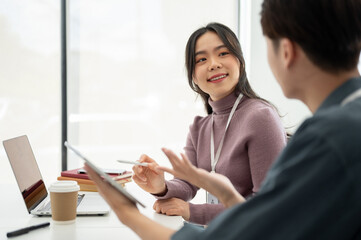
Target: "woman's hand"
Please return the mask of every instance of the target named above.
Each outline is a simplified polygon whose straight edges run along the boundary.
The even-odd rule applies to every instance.
[[[166,187],[164,175],[164,172],[157,169],[156,169],[158,165],[153,159],[148,156],[144,154],[140,158],[139,162],[141,162],[148,163],[148,167],[141,166],[137,165],[133,166],[133,173],[134,171],[133,178],[134,182],[144,190],[150,193],[158,195],[164,195],[166,192]]]
[[[177,215],[175,216],[182,216],[184,220],[188,221],[190,217],[189,203],[177,198],[169,198],[171,199],[158,200],[154,203],[153,208],[157,213],[160,213],[171,216]]]

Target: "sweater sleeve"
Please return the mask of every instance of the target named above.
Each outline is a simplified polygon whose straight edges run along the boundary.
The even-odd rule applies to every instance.
[[[222,204],[195,204],[189,203],[190,211],[191,215],[189,221],[192,222],[199,224],[205,225],[207,224],[219,214],[226,209],[225,208]]]
[[[258,192],[267,172],[274,161],[286,145],[286,134],[279,117],[276,111],[270,107],[256,109],[249,114],[249,124],[250,138],[247,144],[250,168],[253,186],[252,193]]]

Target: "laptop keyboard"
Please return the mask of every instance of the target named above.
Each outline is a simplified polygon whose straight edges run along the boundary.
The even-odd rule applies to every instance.
[[[77,207],[79,205],[85,195],[86,194],[78,194]]]
[[[40,209],[39,210],[39,211],[44,212],[50,211],[51,209],[51,203],[50,201]],[[85,194],[78,194],[77,205],[78,206],[82,200],[84,198]]]

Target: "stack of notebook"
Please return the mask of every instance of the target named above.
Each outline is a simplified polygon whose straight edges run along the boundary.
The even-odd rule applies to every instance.
[[[72,170],[62,171],[60,176],[56,179],[61,180],[70,180],[77,181],[79,186],[80,186],[80,191],[91,191],[96,192],[97,190],[95,183],[91,180],[89,179],[88,175],[84,172],[82,168],[78,168]],[[110,176],[124,188],[125,184],[132,181],[132,172],[128,171],[123,171],[125,172],[117,173],[109,173],[109,177]]]

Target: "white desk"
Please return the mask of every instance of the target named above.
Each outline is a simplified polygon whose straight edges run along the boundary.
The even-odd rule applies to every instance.
[[[20,193],[16,184],[0,184],[0,209],[1,213],[0,222],[0,239],[7,239],[6,233],[21,228],[49,221],[51,226],[32,231],[28,233],[17,237],[9,238],[18,240],[29,239],[57,239],[61,240],[84,239],[88,240],[95,239],[99,240],[108,239],[123,239],[127,240],[140,239],[133,231],[121,223],[113,212],[105,216],[101,216],[77,217],[76,223],[68,225],[58,225],[53,223],[51,217],[39,217],[33,216],[28,213]],[[166,216],[155,213],[152,207],[155,200],[151,195],[146,193],[142,190],[134,183],[127,183],[127,190],[136,196],[141,201],[146,204],[147,208],[139,207],[140,211],[145,215],[154,220],[164,225],[173,229],[179,229],[183,224],[182,218],[178,216]]]

